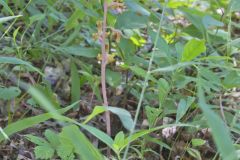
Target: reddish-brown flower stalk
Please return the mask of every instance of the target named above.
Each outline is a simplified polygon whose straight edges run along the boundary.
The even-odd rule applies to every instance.
[[[108,7],[107,0],[104,0],[104,13],[102,29],[102,46],[101,44],[102,51],[102,55],[101,72],[101,81],[102,91],[103,101],[103,105],[107,107],[108,105],[107,93],[106,88],[106,74],[107,56],[108,56],[106,50],[106,31],[107,25],[106,27],[107,21],[107,13]],[[110,137],[111,136],[111,132],[110,117],[110,112],[108,111],[107,110],[105,114],[106,120],[106,125],[107,133]],[[110,149],[108,149],[108,156],[110,156]]]

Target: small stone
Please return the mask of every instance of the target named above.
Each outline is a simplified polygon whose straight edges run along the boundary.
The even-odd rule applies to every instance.
[[[46,66],[45,70],[44,68],[45,80],[46,80],[52,85],[56,84],[56,83],[58,80],[63,74],[63,73],[62,69],[58,68],[54,68],[49,66]]]
[[[149,124],[147,119],[144,119],[141,126],[143,127],[141,128],[148,128],[149,126]]]
[[[172,126],[174,127],[168,127],[163,129],[162,131],[162,135],[164,138],[168,138],[174,135],[176,132],[177,131],[176,126]]]

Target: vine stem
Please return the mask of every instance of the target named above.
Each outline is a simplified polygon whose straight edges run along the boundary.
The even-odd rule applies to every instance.
[[[145,91],[148,85],[148,83],[149,77],[151,73],[151,69],[153,61],[157,47],[157,45],[159,37],[160,31],[162,24],[164,12],[165,12],[166,4],[168,1],[169,0],[165,0],[164,5],[161,16],[159,23],[159,24],[156,37],[154,42],[154,46],[153,49],[149,63],[147,72],[146,76],[144,80],[143,86],[140,97],[137,107],[137,109],[135,115],[132,130],[131,128],[129,136],[128,141],[130,140],[135,130],[135,127],[137,122],[141,107],[144,96]],[[128,142],[128,144],[124,152],[123,160],[127,160],[126,159],[130,146],[130,142]]]
[[[103,6],[104,12],[102,28],[102,42],[101,47],[102,55],[101,72],[101,81],[103,101],[103,104],[106,108],[108,105],[107,93],[106,86],[106,67],[108,59],[107,56],[108,56],[106,50],[106,37],[107,19],[108,5],[107,0],[104,0],[104,2]],[[106,127],[107,133],[110,137],[111,135],[111,126],[110,113],[111,112],[107,111],[105,113],[106,123]],[[110,150],[108,147],[107,154],[109,158],[111,155]]]

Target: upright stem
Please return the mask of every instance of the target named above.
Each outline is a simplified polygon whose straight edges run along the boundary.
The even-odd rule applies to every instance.
[[[107,59],[107,55],[108,57],[106,50],[106,41],[105,43],[106,37],[106,29],[107,17],[107,13],[108,7],[107,0],[104,0],[104,13],[102,29],[102,44],[101,48],[102,54],[101,73],[101,84],[102,88],[103,104],[106,108],[108,105],[107,93],[106,88],[106,71]],[[106,127],[107,133],[110,137],[111,135],[111,131],[110,116],[110,112],[108,111],[107,110],[105,114],[106,120]],[[110,156],[110,149],[108,149],[108,156]]]

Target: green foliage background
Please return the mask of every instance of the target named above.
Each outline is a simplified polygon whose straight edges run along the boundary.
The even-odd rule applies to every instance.
[[[155,133],[167,127],[177,127],[177,135],[181,134],[180,130],[183,129],[194,135],[206,128],[210,128],[212,137],[216,148],[210,158],[232,160],[239,159],[239,136],[240,132],[239,119],[239,101],[234,102],[233,106],[229,106],[230,97],[221,97],[226,93],[230,93],[240,87],[239,58],[239,20],[240,4],[239,0],[221,0],[207,1],[188,0],[150,1],[132,0],[116,1],[120,4],[110,8],[107,17],[109,54],[117,57],[121,65],[108,64],[106,77],[109,89],[113,92],[121,87],[123,96],[119,102],[112,101],[113,106],[103,107],[100,87],[100,66],[97,62],[101,51],[101,39],[99,25],[103,18],[103,1],[95,0],[31,0],[27,1],[11,0],[0,0],[0,75],[0,100],[7,103],[14,100],[17,109],[24,102],[31,99],[37,107],[47,113],[35,116],[13,119],[15,111],[7,110],[8,122],[5,128],[1,129],[0,142],[10,138],[16,133],[52,118],[61,124],[62,130],[58,133],[46,129],[44,138],[31,135],[26,135],[27,139],[36,144],[35,151],[36,158],[43,159],[50,159],[58,156],[64,159],[73,159],[77,157],[83,159],[102,159],[107,156],[101,147],[94,146],[83,131],[78,128],[84,129],[96,137],[113,151],[113,158],[122,159],[133,156],[144,159],[147,152],[153,153],[160,157],[160,153],[147,146],[146,142],[153,142],[160,146],[160,150],[166,149],[168,153],[166,159],[172,156],[174,143],[166,144],[164,139],[152,137],[150,133]],[[56,96],[55,91],[45,80],[44,68],[49,65],[62,67],[66,59],[70,59],[69,66],[70,73],[65,75],[70,84],[70,97],[68,102],[69,106],[61,109],[62,105]],[[97,126],[87,125],[106,110],[118,116],[124,128],[113,135],[109,136]],[[63,114],[68,111],[75,112],[79,106],[78,102],[84,100],[86,86],[91,89],[97,102],[87,117],[81,117],[80,122]],[[183,160],[186,154],[196,159],[206,159],[197,146],[204,146],[207,140],[203,138],[193,137],[184,148],[184,152],[180,155]],[[32,86],[19,77],[23,73],[29,73],[37,81]],[[134,109],[125,108],[128,97],[133,97],[138,106],[133,106]],[[145,118],[148,122],[147,129],[136,128]],[[166,117],[172,117],[173,121],[169,124],[158,123]],[[145,115],[139,118],[139,114],[135,110],[141,111]],[[117,33],[121,35],[120,40],[113,36]]]

